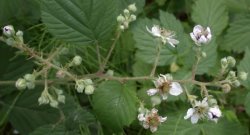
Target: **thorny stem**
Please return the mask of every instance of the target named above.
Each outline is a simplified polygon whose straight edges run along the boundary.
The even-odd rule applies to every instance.
[[[119,31],[116,36],[113,43],[112,42],[111,48],[110,48],[108,53],[105,59],[104,60],[104,61],[101,65],[99,71],[101,74],[104,70],[104,69],[108,62],[114,49],[117,42],[121,35],[121,31]]]
[[[153,67],[150,74],[150,77],[153,77],[155,74],[156,68],[158,64],[160,56],[161,50],[161,45],[160,43],[157,47],[157,53],[154,63]]]

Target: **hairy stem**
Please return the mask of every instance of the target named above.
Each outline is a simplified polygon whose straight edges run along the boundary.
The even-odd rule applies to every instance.
[[[157,47],[157,53],[154,63],[153,67],[150,74],[150,77],[153,77],[155,74],[156,68],[158,64],[160,56],[161,50],[161,45],[160,43]]]

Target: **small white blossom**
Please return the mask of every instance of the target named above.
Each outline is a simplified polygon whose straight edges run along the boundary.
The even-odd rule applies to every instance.
[[[149,89],[147,92],[148,95],[151,96],[152,96],[158,93],[161,95],[163,100],[166,100],[169,94],[175,96],[176,96],[180,95],[183,91],[182,87],[181,86],[178,82],[172,82],[172,76],[168,74],[166,75],[160,75],[159,78],[154,81],[154,83],[156,88]]]
[[[8,37],[10,37],[14,35],[15,33],[14,27],[12,25],[8,25],[4,27],[3,30],[3,34]]]
[[[193,108],[189,108],[187,112],[186,116],[184,116],[184,119],[189,119],[190,117],[192,124],[196,124],[197,123],[199,119],[205,118],[207,115],[208,109],[209,109],[208,105],[207,98],[205,98],[201,101],[195,101],[194,107]]]
[[[192,39],[197,45],[206,44],[207,44],[211,41],[212,37],[211,31],[209,27],[205,28],[200,25],[196,25],[193,29],[193,31],[194,32],[190,33],[190,35]]]
[[[208,118],[213,121],[215,122],[219,121],[218,120],[222,115],[221,111],[218,106],[213,107],[209,108],[208,113]]]
[[[168,42],[172,47],[175,47],[179,42],[179,41],[175,39],[175,33],[173,31],[167,30],[163,28],[161,28],[157,25],[154,25],[151,29],[151,31],[147,26],[146,28],[148,32],[152,34],[152,35],[156,37],[161,38],[162,43],[165,44]]]
[[[158,127],[161,123],[166,121],[167,119],[167,117],[163,117],[158,115],[158,110],[154,108],[150,111],[148,110],[144,113],[142,113],[138,114],[138,119],[141,123],[144,128],[146,129],[150,129],[151,132],[153,132],[157,131]]]

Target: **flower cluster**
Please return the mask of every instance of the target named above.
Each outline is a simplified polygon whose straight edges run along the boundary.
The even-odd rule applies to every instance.
[[[139,108],[139,110],[138,119],[142,125],[145,129],[150,129],[151,132],[153,132],[157,131],[158,127],[161,123],[166,121],[167,119],[167,117],[165,117],[159,116],[158,111],[158,110],[154,108],[150,111],[147,109],[143,107]]]
[[[194,100],[193,104],[192,102],[193,107],[188,109],[186,116],[184,116],[184,119],[189,119],[190,117],[192,125],[197,123],[199,119],[207,119],[212,121],[217,122],[218,120],[222,115],[222,114],[217,104],[209,104],[208,101],[207,97],[202,100],[203,101],[198,101]],[[215,99],[210,99],[213,100]]]
[[[78,79],[80,80],[76,80],[75,89],[78,91],[76,92],[83,93],[84,89],[85,90],[85,94],[89,95],[94,93],[95,87],[94,89],[93,81],[90,79]]]
[[[151,30],[147,27],[146,26],[147,31],[153,35],[154,36],[161,39],[161,42],[164,44],[168,43],[173,47],[175,47],[179,42],[179,41],[175,39],[175,33],[176,32],[172,31],[162,28],[159,27],[161,26],[155,25],[151,28]]]
[[[209,27],[205,28],[200,25],[196,25],[193,29],[193,31],[194,32],[190,33],[190,35],[192,39],[195,43],[195,44],[199,46],[203,44],[207,44],[211,41],[212,37],[211,31]]]
[[[132,13],[135,12],[136,12],[137,8],[136,8],[135,4],[130,4],[132,5],[129,5],[127,9],[124,9],[123,14],[124,12],[123,16],[121,13],[117,18],[117,20],[119,24],[119,28],[122,30],[124,30],[128,28],[130,23],[136,20],[136,15]]]
[[[16,32],[15,31],[13,26],[11,25],[7,25],[9,26],[5,26],[3,29],[3,33],[5,37],[4,38],[6,39],[4,39],[6,43],[6,44],[11,45],[13,45],[17,43],[23,43],[23,32],[19,30]]]
[[[34,89],[35,87],[35,82],[36,76],[33,74],[25,74],[23,78],[19,78],[16,82],[16,84],[15,84],[17,89],[19,90],[23,90],[27,88],[30,89]]]
[[[57,108],[59,103],[65,103],[65,96],[63,95],[63,91],[59,89],[53,87],[53,89],[49,89],[52,91],[49,91],[53,94],[50,94],[48,89],[46,87],[44,90],[41,95],[38,99],[39,105],[46,104],[50,104],[51,107]]]

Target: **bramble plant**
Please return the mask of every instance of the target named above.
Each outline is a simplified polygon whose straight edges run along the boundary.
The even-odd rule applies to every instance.
[[[14,78],[0,77],[1,90],[0,94],[1,116],[1,134],[29,134],[33,135],[52,134],[74,134],[87,135],[94,134],[103,135],[120,134],[135,135],[150,134],[163,135],[168,134],[181,135],[185,134],[200,135],[249,134],[248,120],[250,112],[250,94],[245,94],[250,87],[248,74],[250,67],[249,63],[250,51],[246,44],[249,39],[244,39],[237,35],[248,31],[237,27],[244,22],[250,22],[249,10],[242,7],[245,3],[239,2],[245,15],[232,12],[238,19],[229,19],[230,2],[234,8],[232,0],[226,4],[224,0],[219,1],[213,0],[195,0],[191,11],[189,2],[181,1],[186,4],[183,13],[187,18],[183,20],[173,5],[179,5],[176,1],[157,0],[149,3],[142,0],[123,0],[119,1],[111,0],[46,0],[37,2],[41,9],[41,23],[32,25],[28,30],[21,31],[12,25],[2,26],[2,35],[0,39],[6,48],[16,51],[16,59],[20,58],[21,64],[5,72],[16,70]],[[176,16],[166,11],[152,12],[163,6],[171,7]],[[146,17],[159,16],[159,19],[150,19]],[[28,69],[21,69],[17,75],[19,68],[27,66]],[[249,25],[241,26],[249,29]],[[235,41],[231,39],[235,33]],[[240,107],[242,100],[245,105]],[[235,48],[230,44],[235,42]],[[237,99],[244,95],[244,99]],[[239,41],[240,47],[236,47]]]

